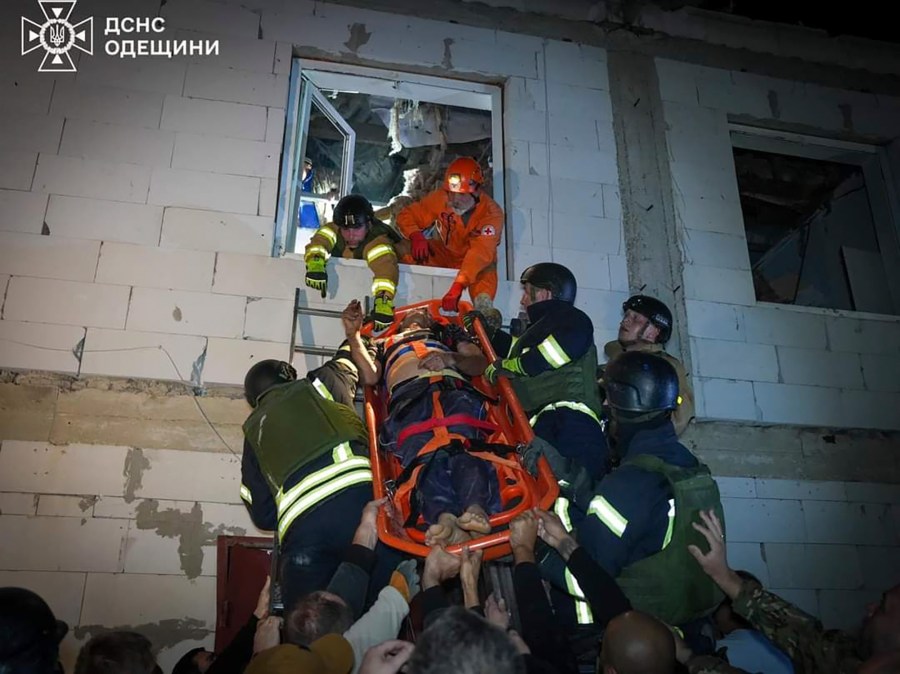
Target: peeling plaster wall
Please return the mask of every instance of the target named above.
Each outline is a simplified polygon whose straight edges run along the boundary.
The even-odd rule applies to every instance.
[[[69,623],[71,629],[63,644],[63,660],[70,672],[80,644],[106,629],[134,629],[148,636],[159,650],[163,671],[168,671],[184,651],[196,645],[211,647],[215,625],[216,536],[221,535],[268,535],[255,529],[239,497],[240,459],[232,454],[91,444],[54,444],[6,439],[0,445],[0,537],[7,543],[0,547],[0,585],[28,586],[46,597],[57,616]]]

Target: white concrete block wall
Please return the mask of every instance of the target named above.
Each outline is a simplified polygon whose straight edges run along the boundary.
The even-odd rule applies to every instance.
[[[140,164],[156,167],[168,167],[171,163],[175,136],[173,132],[156,129],[133,127],[97,122],[72,119],[67,122],[60,150],[65,156],[105,160],[116,162]]]
[[[866,604],[900,581],[900,528],[896,519],[900,494],[898,486],[843,482],[822,482],[737,478],[717,478],[722,495],[726,518],[726,535],[729,560],[733,568],[744,568],[760,578],[768,588],[822,619],[827,626],[849,629],[859,625]]]
[[[53,92],[51,107],[51,113],[63,116],[67,119],[74,119],[98,122],[104,122],[137,127],[159,128],[159,117],[162,109],[163,95],[159,93],[117,88],[100,85],[90,85],[71,80],[60,80]]]
[[[606,58],[602,49],[334,5],[324,12],[312,2],[267,3],[251,12],[238,3],[171,0],[161,9],[169,38],[220,40],[220,56],[124,59],[84,55],[75,77],[46,78],[17,56],[13,66],[25,75],[1,103],[0,234],[5,235],[0,273],[8,278],[0,323],[61,325],[87,331],[83,362],[72,367],[68,355],[11,345],[2,357],[5,364],[89,373],[174,378],[169,351],[183,374],[205,349],[204,382],[240,383],[246,367],[262,354],[283,356],[290,333],[290,304],[303,277],[302,260],[271,258],[292,43],[340,59],[352,24],[363,24],[370,37],[355,53],[372,65],[435,67],[454,77],[474,76],[504,83],[507,233],[516,243],[510,272],[515,277],[530,263],[554,258],[575,268],[585,293],[578,303],[593,310],[599,340],[608,338],[627,284]],[[329,266],[329,309],[369,293],[370,273],[362,264],[342,263]],[[441,296],[453,274],[409,269],[402,272],[399,303]],[[305,342],[332,347],[338,338],[333,320],[313,318],[300,334]],[[502,282],[498,300],[508,317],[518,312],[518,284]],[[156,14],[153,1],[130,3],[135,16]],[[124,6],[111,3],[98,9],[115,16]],[[129,368],[128,352],[145,356]]]
[[[150,184],[151,168],[132,164],[94,161],[80,158],[42,154],[39,158],[34,180],[35,191],[61,195],[97,198],[136,203],[146,203]]]
[[[893,110],[900,100],[658,59],[657,67],[664,110],[675,203],[685,261],[683,276],[699,414],[701,418],[875,429],[900,429],[900,378],[900,318],[757,303],[751,278],[728,125],[730,117],[763,125],[801,124],[809,133],[828,135],[845,130],[845,110],[850,109],[854,132],[889,138],[900,136],[900,117],[877,114],[883,103]]]
[[[240,138],[254,140],[265,140],[267,111],[260,106],[247,105],[173,96],[166,96],[160,124],[162,129],[178,131],[210,134],[233,138]]]
[[[0,230],[29,233],[40,233],[45,213],[47,209],[48,196],[44,194],[6,189],[0,189]]]
[[[13,585],[31,588],[47,599],[57,616],[71,626],[61,654],[70,672],[79,647],[99,629],[114,627],[137,629],[167,621],[176,636],[159,654],[164,672],[199,639],[210,646],[215,625],[216,573],[216,538],[219,534],[269,537],[254,527],[239,497],[240,460],[228,453],[189,452],[86,445],[59,446],[6,440],[0,444],[0,535],[17,543],[0,548],[0,586]]]
[[[43,221],[51,236],[56,235],[112,242],[118,242],[154,246],[160,239],[160,232],[163,215],[163,208],[144,204],[133,204],[96,199],[89,199],[51,194]],[[41,232],[40,224],[36,232]]]
[[[126,330],[113,330],[88,327],[85,339],[85,347],[80,370],[81,374],[103,375],[117,377],[136,377],[169,380],[189,380],[194,365],[206,350],[206,337],[164,334]]]

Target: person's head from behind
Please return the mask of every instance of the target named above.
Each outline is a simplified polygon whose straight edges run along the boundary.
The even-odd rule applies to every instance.
[[[215,654],[212,652],[203,648],[195,648],[190,650],[181,657],[172,670],[172,674],[204,674],[210,667],[215,659]]]
[[[868,604],[860,635],[860,654],[867,658],[900,652],[900,585],[896,585],[882,594],[880,601]]]
[[[657,422],[663,417],[668,418],[680,403],[677,373],[672,365],[664,359],[651,353],[636,351],[622,353],[605,367],[603,381],[608,403],[612,414],[619,424],[633,424]]]
[[[520,303],[523,308],[551,299],[563,301],[571,304],[574,303],[577,292],[577,282],[572,272],[565,266],[550,261],[529,266],[520,276],[520,283],[523,293]]]
[[[267,359],[255,363],[248,371],[245,377],[244,384],[245,398],[252,407],[256,407],[262,397],[274,387],[297,380],[297,372],[290,363],[273,359]]]
[[[732,600],[728,597],[726,597],[712,615],[713,622],[717,630],[725,636],[736,630],[745,629],[754,629],[749,622],[733,610],[732,605]],[[758,578],[746,571],[737,569],[736,574],[744,580],[750,580],[761,584]]]
[[[415,649],[406,666],[407,674],[520,674],[525,669],[513,643],[505,632],[466,609],[457,606],[445,610],[418,638]]]
[[[346,602],[340,597],[326,591],[316,591],[299,599],[286,615],[284,622],[284,642],[307,648],[314,642],[328,634],[336,634],[341,635],[348,630],[353,623],[353,614]]]
[[[163,674],[156,661],[151,642],[141,634],[125,631],[104,633],[92,638],[81,648],[76,661],[75,674]]]
[[[648,344],[665,344],[669,340],[672,331],[673,319],[670,309],[661,301],[653,297],[642,295],[634,295],[623,303],[623,317],[620,323],[618,334],[618,341],[624,346],[632,346],[639,343]]]
[[[423,309],[416,309],[405,313],[399,323],[398,328],[398,332],[420,329],[430,329],[435,322],[427,310]]]
[[[67,624],[57,620],[46,602],[38,594],[23,588],[5,587],[0,589],[0,674],[52,674],[63,672],[59,662],[59,643],[68,631]]]
[[[675,671],[675,642],[669,628],[655,618],[639,611],[629,611],[614,618],[607,627],[603,640],[597,668],[598,674],[669,674]]]

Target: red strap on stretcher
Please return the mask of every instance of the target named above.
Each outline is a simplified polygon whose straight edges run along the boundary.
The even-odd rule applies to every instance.
[[[398,446],[402,444],[409,436],[437,428],[442,427],[447,427],[458,424],[466,424],[476,428],[492,432],[497,430],[498,426],[494,423],[475,418],[469,415],[460,413],[446,417],[434,418],[413,424],[410,424],[399,433],[397,441]]]

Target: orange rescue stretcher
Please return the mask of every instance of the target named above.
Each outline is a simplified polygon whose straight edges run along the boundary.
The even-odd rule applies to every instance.
[[[403,471],[394,454],[381,450],[378,444],[378,430],[386,413],[386,398],[383,383],[376,387],[366,386],[365,391],[365,419],[368,430],[375,499],[389,497],[394,507],[390,509],[380,509],[377,521],[379,538],[385,544],[414,556],[426,557],[430,549],[425,543],[425,528],[420,516],[416,526],[404,526],[409,516],[411,489],[400,489],[395,492],[391,487]],[[494,560],[511,553],[508,523],[519,514],[534,507],[549,509],[558,496],[558,485],[545,459],[540,459],[536,478],[529,474],[520,461],[521,453],[517,451],[492,459],[500,485],[501,510],[490,517],[491,532],[463,544],[449,545],[447,551],[458,554],[464,544],[471,550],[483,550],[484,560]],[[525,446],[533,437],[533,431],[508,380],[502,376],[493,387],[480,376],[473,378],[472,383],[485,396],[488,409],[486,419],[492,427],[485,441],[515,447]],[[408,312],[427,308],[438,321],[462,324],[462,316],[473,309],[470,303],[460,302],[460,314],[449,316],[441,314],[441,300],[432,300],[397,308],[393,325],[377,337],[382,338],[395,334],[402,319]],[[496,356],[481,322],[476,319],[473,324],[481,349],[490,363]]]

